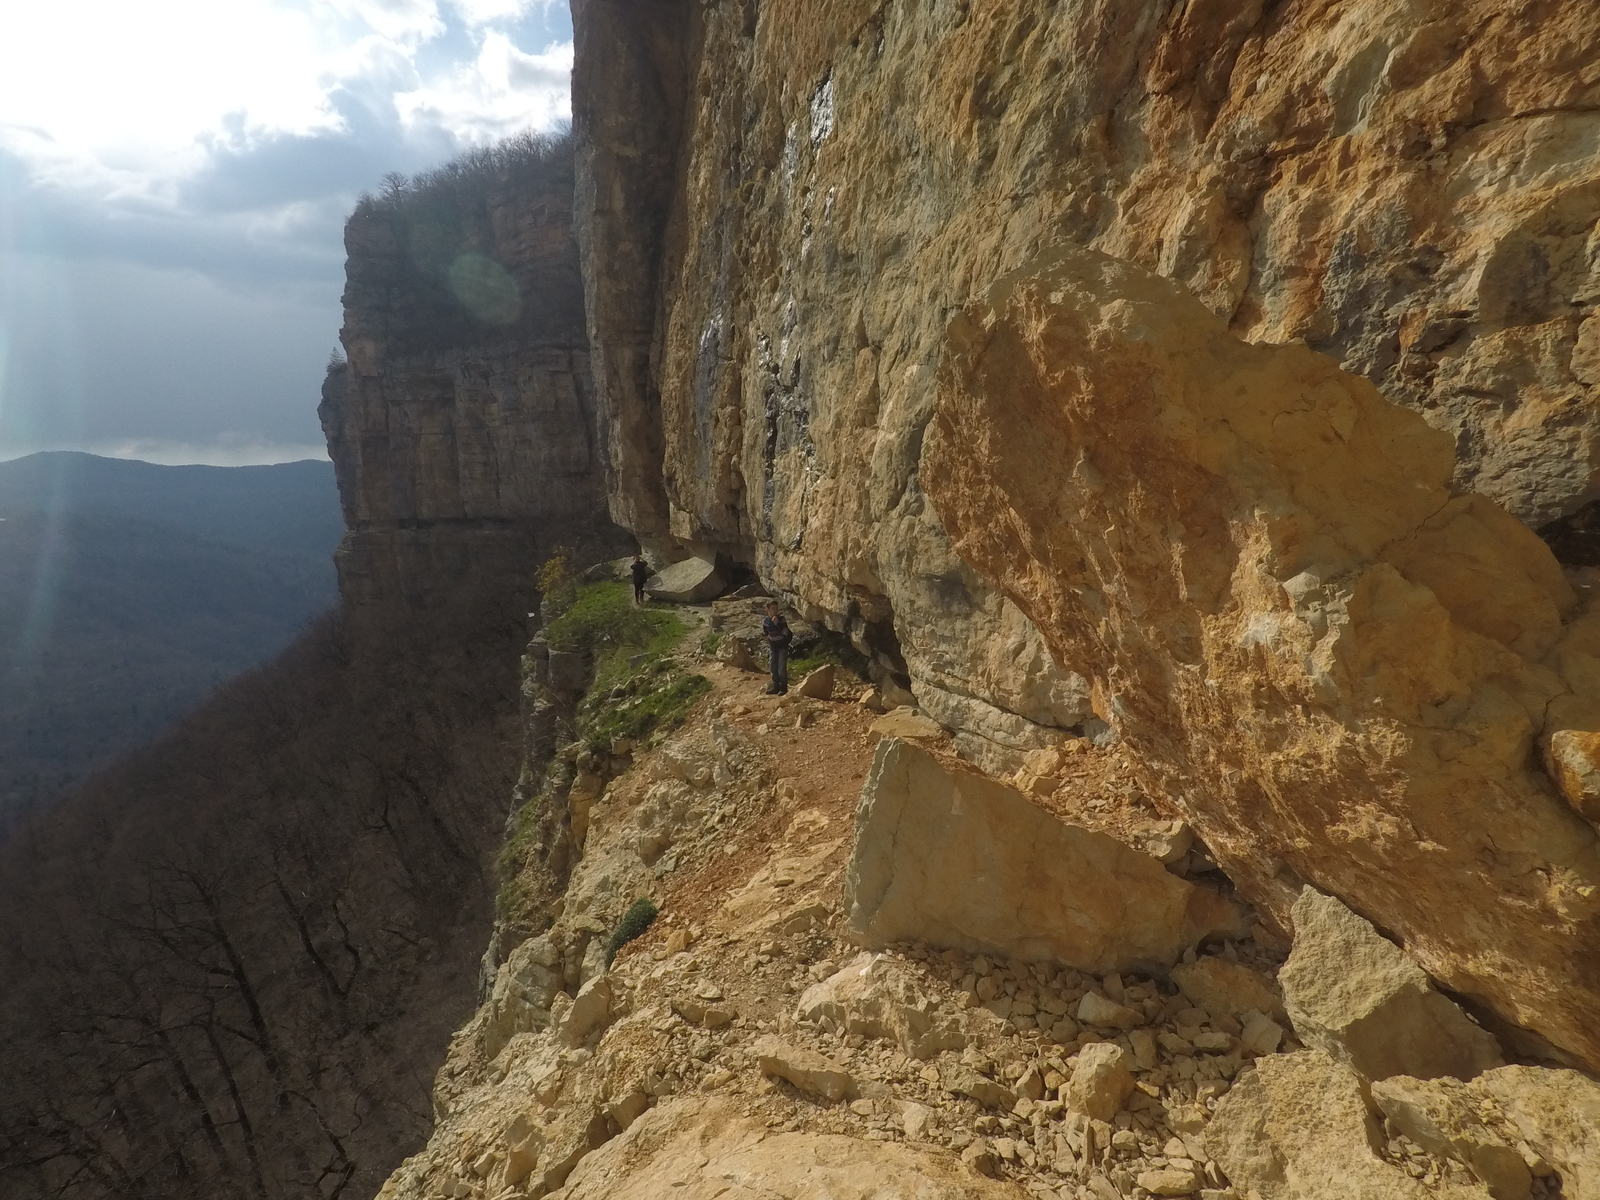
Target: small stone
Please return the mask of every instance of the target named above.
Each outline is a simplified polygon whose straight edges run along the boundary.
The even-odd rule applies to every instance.
[[[1174,1197],[1191,1195],[1199,1189],[1200,1179],[1192,1168],[1170,1167],[1146,1171],[1137,1176],[1137,1184],[1155,1196]]]
[[[806,674],[796,690],[799,696],[815,699],[831,700],[835,682],[835,667],[831,664],[825,664]]]
[[[1140,1148],[1138,1136],[1130,1130],[1119,1130],[1112,1136],[1111,1145],[1113,1150],[1123,1153],[1136,1153]]]
[[[1015,1090],[1022,1096],[1032,1101],[1042,1100],[1045,1088],[1044,1078],[1037,1064],[1030,1066],[1017,1082]]]
[[[1076,1015],[1080,1023],[1096,1027],[1129,1030],[1141,1024],[1143,1019],[1140,1014],[1125,1006],[1108,999],[1096,992],[1090,991],[1083,996],[1079,1003]]]
[[[978,1139],[965,1148],[961,1154],[962,1162],[979,1175],[994,1178],[999,1176],[1000,1172],[999,1160],[988,1142],[983,1139]]]
[[[1011,1090],[974,1072],[963,1072],[947,1087],[950,1091],[967,1096],[988,1108],[1010,1111],[1015,1106],[1017,1097]]]
[[[1401,1075],[1427,1080],[1447,1075],[1466,1080],[1502,1063],[1498,1043],[1448,998],[1434,989],[1428,976],[1404,952],[1336,898],[1307,885],[1292,907],[1295,939],[1290,956],[1279,973],[1288,1013],[1302,1041],[1348,1064],[1369,1081]]]
[[[609,1022],[611,1004],[613,996],[612,986],[609,975],[600,975],[586,982],[559,1018],[555,1017],[554,1006],[552,1006],[552,1021],[558,1039],[568,1046],[576,1047]]]
[[[1281,992],[1274,981],[1244,965],[1211,955],[1199,957],[1193,964],[1180,964],[1172,969],[1171,978],[1193,1004],[1214,1014],[1233,1016],[1243,1020],[1247,1013],[1255,1011],[1282,1018],[1283,1012]]]
[[[1052,1025],[1049,1031],[1049,1035],[1053,1041],[1063,1044],[1070,1042],[1077,1038],[1079,1031],[1079,1027],[1076,1021],[1069,1016],[1063,1016]]]
[[[1134,1088],[1134,1081],[1127,1065],[1128,1054],[1116,1043],[1100,1043],[1080,1051],[1077,1063],[1067,1087],[1067,1097],[1072,1108],[1093,1118],[1109,1121],[1115,1115]]]
[[[926,1139],[933,1113],[929,1107],[913,1102],[900,1102],[901,1122],[902,1131],[908,1140],[921,1141]]]
[[[1129,1041],[1138,1069],[1147,1071],[1154,1069],[1158,1061],[1156,1036],[1152,1030],[1142,1028],[1129,1031]]]
[[[754,1045],[751,1052],[763,1074],[783,1078],[802,1091],[820,1096],[829,1101],[841,1100],[856,1090],[855,1079],[837,1064],[817,1053],[793,1046],[772,1035],[763,1035]]]
[[[1259,1012],[1252,1012],[1246,1015],[1243,1029],[1239,1040],[1244,1049],[1259,1056],[1275,1053],[1284,1034],[1282,1027],[1269,1017]]]
[[[1003,1160],[1009,1162],[1015,1161],[1018,1156],[1016,1143],[1012,1138],[1003,1137],[995,1140],[993,1144],[995,1153]]]

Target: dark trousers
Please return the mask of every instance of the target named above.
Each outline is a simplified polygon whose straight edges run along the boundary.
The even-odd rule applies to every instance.
[[[771,678],[773,690],[781,692],[787,690],[788,686],[787,668],[789,653],[789,649],[787,645],[769,643]]]

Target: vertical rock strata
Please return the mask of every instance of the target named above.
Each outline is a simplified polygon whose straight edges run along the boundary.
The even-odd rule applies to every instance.
[[[1440,429],[1448,473],[1554,537],[1572,563],[1595,556],[1587,515],[1594,500],[1600,340],[1600,64],[1587,0],[1546,0],[1510,11],[1492,3],[1383,5],[944,0],[926,4],[576,1],[575,98],[579,207],[599,394],[609,439],[612,514],[644,537],[727,550],[911,676],[922,707],[966,736],[969,752],[1030,750],[1090,715],[1079,664],[1052,663],[1031,623],[959,558],[925,499],[921,451],[947,312],[1057,241],[1085,243],[1181,282],[1248,341],[1306,340]]]
[[[1154,789],[1181,804],[1231,877],[1285,924],[1302,879],[1334,893],[1396,935],[1432,975],[1592,1065],[1600,1063],[1600,857],[1595,829],[1565,800],[1539,765],[1538,744],[1562,727],[1594,728],[1598,691],[1589,645],[1600,610],[1577,602],[1552,555],[1532,533],[1483,497],[1450,493],[1450,439],[1308,348],[1249,346],[1175,283],[1089,250],[1060,249],[955,315],[923,467],[931,496],[961,552],[1037,621],[1057,658],[1088,670]]]
[[[342,595],[357,610],[387,607],[435,608],[481,590],[509,593],[510,612],[526,608],[538,563],[558,544],[594,557],[623,552],[627,542],[604,515],[602,474],[571,207],[573,179],[571,143],[560,144],[429,178],[362,203],[345,228],[348,255],[343,340],[349,361],[330,368],[319,410],[338,478],[348,532],[338,557]]]

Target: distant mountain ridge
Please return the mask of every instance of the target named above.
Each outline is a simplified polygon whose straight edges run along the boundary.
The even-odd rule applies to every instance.
[[[125,517],[182,530],[205,540],[224,544],[330,554],[344,530],[330,461],[316,460],[246,467],[168,466],[55,450],[0,463],[0,518],[22,511]]]
[[[215,685],[275,656],[338,597],[331,556],[343,531],[331,463],[311,461],[263,467],[173,467],[57,451],[0,464],[0,837],[17,819],[156,735],[201,701]]]

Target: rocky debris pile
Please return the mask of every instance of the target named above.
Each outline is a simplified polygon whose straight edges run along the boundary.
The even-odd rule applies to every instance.
[[[1066,898],[1038,927],[1078,929],[1115,892],[1126,909],[1190,884],[1131,846],[1088,859],[1122,864],[1104,875],[1040,876],[1065,856],[1034,819],[1054,820],[1017,791],[906,742],[880,742],[859,807],[846,891],[846,810],[809,804],[795,780],[775,777],[758,731],[821,702],[793,699],[709,704],[699,724],[651,749],[638,748],[592,803],[581,855],[550,930],[519,945],[498,969],[488,1001],[456,1041],[436,1084],[437,1133],[389,1182],[383,1200],[521,1200],[683,1195],[700,1186],[756,1197],[762,1187],[907,1187],[914,1176],[929,1197],[1131,1200],[1184,1195],[1206,1200],[1333,1200],[1337,1197],[1539,1200],[1591,1196],[1600,1146],[1600,1088],[1577,1072],[1501,1066],[1496,1043],[1360,916],[1309,888],[1296,903],[1293,956],[1243,911],[1232,935],[1172,944],[1173,961],[1148,970],[1068,966],[1033,943],[1028,956],[939,944],[931,925],[917,939],[861,950],[840,897],[859,894],[863,853],[887,851],[876,823],[897,803],[893,856],[911,879],[962,878],[941,903],[958,930],[995,906],[989,878],[1038,859],[1016,876]],[[987,874],[944,865],[950,841],[916,804],[947,812],[958,793],[965,809],[1000,804],[1022,831],[993,841]],[[718,881],[692,920],[671,910],[606,968],[603,936],[633,897],[712,877]],[[1194,846],[1169,825],[1154,848],[1180,862]],[[854,705],[831,706],[863,725],[870,719]],[[1395,1063],[1435,1077],[1382,1073]],[[759,846],[747,860],[732,846]]]
[[[1268,1200],[1321,1200],[1354,1195],[1480,1197],[1509,1200],[1593,1194],[1600,1177],[1600,1086],[1573,1071],[1501,1066],[1500,1047],[1395,946],[1342,904],[1307,887],[1293,907],[1295,947],[1279,973],[1285,1009],[1308,1050],[1262,1058],[1219,1105],[1203,1143],[1237,1187]]]
[[[888,738],[880,744],[857,811],[854,850],[845,884],[850,931],[870,947],[911,940],[1068,964],[1093,972],[1165,969],[1205,938],[1243,934],[1243,913],[1222,895],[1179,879],[1153,858],[1111,837],[1061,822],[1014,790],[953,759],[943,760],[909,742]]]

